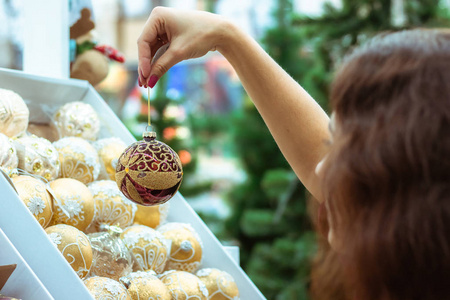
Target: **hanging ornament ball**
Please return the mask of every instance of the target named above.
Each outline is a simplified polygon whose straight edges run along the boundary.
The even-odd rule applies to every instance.
[[[205,268],[200,270],[196,273],[197,277],[203,282],[208,290],[209,294],[208,300],[227,300],[231,299],[238,300],[239,298],[239,291],[236,283],[234,279],[231,275],[224,271],[218,269],[212,268]]]
[[[111,225],[116,225],[122,228],[124,228],[133,224],[134,218],[137,208],[136,204],[126,199],[117,187],[114,181],[110,180],[100,180],[87,185],[94,198],[94,207],[95,211],[93,221],[87,230],[87,232],[95,232],[99,231],[102,224]]]
[[[94,276],[84,280],[84,283],[87,288],[92,296],[97,300],[132,300],[126,288],[119,282],[109,278],[105,277]]]
[[[152,270],[159,274],[163,272],[165,267],[170,249],[170,241],[166,240],[162,235],[152,228],[142,225],[134,225],[125,229],[121,236],[127,247],[132,251],[137,262],[142,270]]]
[[[182,180],[183,174],[182,166],[179,158],[175,151],[165,144],[157,140],[155,132],[145,132],[142,140],[134,143],[127,148],[122,154],[119,159],[116,170],[116,181],[119,188],[127,198],[139,204],[149,206],[163,204],[173,197],[178,190]]]
[[[13,141],[16,148],[19,160],[19,168],[33,174],[44,177],[48,181],[56,179],[59,176],[60,164],[58,152],[51,142],[46,139],[32,135],[30,136],[26,136],[16,139]]]
[[[73,226],[82,231],[83,231],[89,226],[93,219],[94,215],[94,202],[92,194],[85,184],[75,179],[67,178],[60,178],[49,183],[51,192],[53,196],[53,202],[54,212],[52,220],[52,225],[59,224],[65,224]]]
[[[60,177],[76,179],[86,184],[97,179],[100,170],[100,166],[97,152],[89,142],[81,138],[75,137],[65,137],[53,143],[59,154],[60,168]]]
[[[134,272],[124,277],[120,278],[120,282],[126,286],[132,299],[148,299],[167,300],[171,300],[173,299],[166,286],[162,282],[156,275],[153,271],[148,272],[138,271],[139,272]]]
[[[160,205],[151,206],[147,206],[139,205],[138,204],[136,214],[134,220],[134,224],[139,224],[147,226],[152,228],[156,228],[165,222],[167,218],[169,212],[170,206],[170,202],[165,203]]]
[[[1,168],[7,173],[18,167],[18,158],[16,150],[11,139],[5,135],[1,133],[0,134],[0,168]]]
[[[45,183],[40,180],[33,177],[24,175],[20,175],[11,179],[19,195],[19,197],[24,203],[32,214],[43,228],[46,228],[49,224],[52,218],[52,199],[51,195],[47,191]]]
[[[82,102],[76,101],[67,103],[59,108],[54,115],[54,122],[60,133],[60,137],[67,137],[69,136],[78,137],[93,141],[97,139],[100,128],[100,121],[96,112],[90,104]]]
[[[93,254],[91,246],[88,237],[83,232],[72,226],[63,224],[59,224],[46,228],[45,230],[49,238],[62,254],[80,278],[83,279],[88,275],[92,264]]]
[[[189,223],[182,223],[170,222],[161,226],[156,230],[159,232],[168,240],[172,241],[170,255],[166,266],[166,270],[171,270],[171,269],[191,272],[195,272],[200,266],[202,261],[203,245],[202,241],[197,233]]]
[[[27,106],[21,96],[14,92],[10,90],[0,89],[0,132],[4,134],[9,137],[19,136],[23,134],[26,130],[28,126],[29,118],[29,110]]]
[[[106,138],[96,141],[93,145],[96,149],[100,158],[101,170],[100,176],[104,179],[115,180],[115,176],[117,163],[120,156],[126,148],[126,144],[118,138],[114,137],[110,138]]]
[[[91,268],[90,275],[95,276],[107,277],[118,281],[122,277],[127,275],[132,272],[133,260],[130,252],[120,237],[122,230],[120,227],[116,226],[102,225],[101,232],[92,233],[88,234],[94,254],[93,264]]]
[[[171,270],[160,275],[161,281],[165,284],[169,291],[172,296],[172,299],[183,300],[193,299],[206,300],[208,299],[209,294],[207,289],[203,282],[196,276],[188,272]]]

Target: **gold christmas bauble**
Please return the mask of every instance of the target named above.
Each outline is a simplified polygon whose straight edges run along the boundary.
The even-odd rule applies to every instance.
[[[114,137],[97,140],[93,145],[96,149],[98,153],[100,159],[101,167],[101,171],[100,175],[102,179],[106,179],[115,180],[115,176],[118,159],[127,146],[123,141],[115,137]]]
[[[166,266],[166,270],[171,270],[171,269],[191,272],[195,272],[200,266],[202,261],[203,245],[202,241],[197,233],[190,224],[171,222],[158,227],[157,231],[161,233],[165,238],[172,241],[170,255]]]
[[[236,283],[234,279],[231,275],[224,271],[218,269],[212,268],[205,268],[200,270],[196,273],[197,277],[203,282],[208,290],[209,294],[208,300],[230,300],[228,299],[239,300],[239,291]]]
[[[125,229],[121,236],[126,245],[133,253],[135,258],[142,270],[152,270],[159,274],[163,272],[167,262],[168,254],[170,251],[170,242],[163,237],[162,235],[152,228],[142,225],[134,225]]]
[[[202,281],[196,276],[188,272],[171,270],[160,275],[161,281],[165,284],[169,291],[172,296],[172,299],[183,300],[197,299],[200,300],[207,300],[209,295],[208,291],[206,287]]]
[[[53,143],[59,154],[60,165],[60,177],[76,179],[86,184],[97,179],[100,170],[100,166],[97,151],[84,139],[76,137],[65,137]]]
[[[167,218],[170,207],[170,202],[167,202],[161,205],[152,206],[148,206],[138,205],[134,221],[135,224],[139,224],[147,226],[152,228],[156,228],[165,222]]]
[[[94,215],[94,202],[92,194],[85,184],[75,179],[67,178],[60,178],[49,183],[52,194],[54,198],[53,205],[54,203],[54,213],[53,215],[52,224],[65,224],[73,226],[82,231],[83,231],[89,226],[93,219]]]
[[[70,136],[74,137],[78,137],[93,141],[97,139],[100,128],[100,121],[98,115],[91,105],[83,102],[76,101],[67,103],[58,109],[54,115],[54,122],[59,131],[61,137],[66,137]]]
[[[93,221],[87,230],[87,232],[92,232],[99,231],[101,224],[116,225],[122,228],[132,225],[137,208],[135,204],[124,197],[118,188],[114,181],[108,180],[100,180],[87,185],[94,198],[94,203],[95,211]]]
[[[101,277],[95,276],[84,280],[84,283],[87,288],[92,296],[97,300],[132,300],[126,288],[120,283],[112,279],[105,277]]]
[[[91,276],[98,276],[107,277],[115,280],[119,280],[122,277],[127,275],[132,272],[133,261],[132,256],[130,251],[120,237],[122,230],[120,227],[106,225],[101,228],[102,232],[97,232],[88,234],[94,254],[93,264],[90,273]]]
[[[11,139],[5,135],[1,133],[0,134],[0,168],[2,168],[7,174],[14,169],[18,168],[18,158],[16,150],[14,145]]]
[[[42,181],[33,177],[24,175],[20,175],[11,179],[19,195],[19,197],[24,203],[32,214],[43,228],[46,228],[49,224],[52,218],[52,213],[53,209],[52,204],[52,199],[51,195],[47,192],[46,185]]]
[[[173,300],[173,299],[167,288],[158,277],[154,276],[157,274],[152,271],[148,272],[137,271],[139,272],[134,272],[124,277],[120,278],[120,282],[128,288],[128,292],[133,300],[144,299]]]
[[[29,110],[27,106],[21,96],[14,92],[10,90],[0,89],[0,133],[2,133],[9,137],[18,136],[22,135],[26,130],[28,125],[29,117]]]
[[[63,224],[57,224],[59,225],[54,225],[47,228],[45,230],[49,238],[62,254],[80,278],[83,279],[89,274],[93,259],[93,252],[88,237],[83,232],[72,226]]]
[[[16,148],[19,160],[19,168],[33,174],[44,177],[48,181],[56,179],[59,175],[60,165],[59,156],[57,151],[50,141],[33,135],[29,136],[25,136],[17,139],[13,141]]]

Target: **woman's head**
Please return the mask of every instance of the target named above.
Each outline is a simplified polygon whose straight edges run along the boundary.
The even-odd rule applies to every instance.
[[[355,292],[359,299],[443,299],[450,296],[450,74],[450,32],[435,30],[413,30],[379,36],[350,55],[338,71],[331,92],[331,105],[336,117],[336,123],[332,146],[324,167],[324,186],[334,234],[340,248],[332,264],[340,264],[345,287]]]

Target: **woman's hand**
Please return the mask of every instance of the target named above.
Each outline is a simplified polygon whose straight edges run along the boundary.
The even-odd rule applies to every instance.
[[[183,60],[200,57],[204,55],[209,51],[214,51],[223,41],[227,28],[228,22],[223,18],[217,15],[201,11],[195,11],[179,10],[171,8],[157,7],[152,11],[138,40],[139,66],[138,68],[140,85],[153,87],[159,78],[171,68],[175,64]],[[169,42],[170,46],[164,54],[152,65],[151,63],[156,51]]]

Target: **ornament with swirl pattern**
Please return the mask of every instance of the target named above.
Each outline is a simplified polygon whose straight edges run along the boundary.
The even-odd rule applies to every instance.
[[[198,271],[196,275],[205,285],[208,290],[209,294],[208,300],[240,300],[239,291],[236,283],[234,279],[231,275],[224,271],[218,269],[212,268],[205,268]]]
[[[171,270],[165,272],[159,276],[160,280],[165,284],[169,291],[172,296],[172,299],[183,300],[205,300],[209,299],[209,294],[208,290],[205,285],[198,277],[193,274],[183,271],[179,271]]]
[[[116,169],[116,182],[119,188],[127,198],[141,205],[149,206],[163,204],[173,197],[180,187],[183,175],[182,165],[176,152],[166,144],[157,140],[155,132],[146,131],[143,135],[143,140],[134,143],[127,148],[120,157]]]
[[[48,227],[45,230],[48,236],[54,245],[55,245],[77,274],[81,280],[88,276],[93,260],[93,253],[89,239],[83,232],[72,226],[64,224],[59,224]]]

